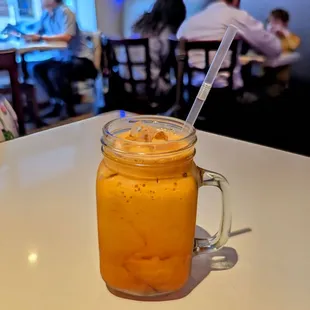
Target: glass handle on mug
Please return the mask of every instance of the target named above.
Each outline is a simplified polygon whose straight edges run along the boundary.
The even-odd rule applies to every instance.
[[[201,186],[208,186],[217,187],[221,191],[222,195],[222,215],[219,230],[216,235],[207,239],[203,239],[195,238],[194,249],[194,254],[200,254],[204,252],[213,252],[218,250],[222,248],[227,242],[229,238],[231,230],[231,224],[232,218],[230,206],[229,191],[229,184],[225,177],[217,173],[209,171],[199,168],[200,172],[201,180]]]

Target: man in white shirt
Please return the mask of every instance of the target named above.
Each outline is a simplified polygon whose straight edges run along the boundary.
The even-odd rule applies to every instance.
[[[255,19],[246,12],[239,9],[240,0],[213,0],[209,6],[201,12],[185,21],[181,26],[177,34],[178,39],[183,38],[190,40],[203,41],[214,41],[222,39],[227,28],[231,24],[235,25],[239,30],[239,34],[250,46],[259,51],[268,58],[277,58],[281,53],[281,42],[276,36],[266,31],[263,24]],[[190,63],[197,67],[205,67],[205,60],[204,55],[195,53],[190,56]],[[234,88],[239,88],[243,86],[243,82],[241,78],[240,69],[238,65],[234,73]],[[214,87],[221,88],[227,86],[227,76],[219,76],[215,82]]]

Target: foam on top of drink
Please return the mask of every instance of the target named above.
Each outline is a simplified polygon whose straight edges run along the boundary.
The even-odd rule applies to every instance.
[[[130,131],[123,132],[117,136],[122,139],[115,141],[114,147],[119,150],[131,153],[150,154],[158,154],[164,152],[164,153],[174,151],[181,149],[187,145],[187,142],[182,140],[183,136],[174,132],[173,130],[169,129],[161,128],[157,128],[154,126],[146,125],[140,122],[136,122]]]
[[[158,143],[163,142],[180,140],[183,136],[178,135],[173,131],[160,128],[156,128],[152,126],[146,125],[140,122],[137,122],[132,128],[128,135],[124,137],[127,140],[139,142],[154,143]]]

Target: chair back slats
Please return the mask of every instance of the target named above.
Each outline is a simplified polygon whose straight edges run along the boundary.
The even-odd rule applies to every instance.
[[[133,64],[131,60],[130,51],[129,52],[129,47],[126,46],[125,49],[126,56],[127,58],[127,66],[129,74],[129,79],[128,79],[131,85],[131,89],[133,94],[136,95],[137,91],[136,86],[137,88],[137,84],[132,81],[134,81]],[[120,65],[121,64],[120,61],[118,61],[118,65]],[[122,63],[122,64],[126,65],[126,63]],[[116,58],[117,60],[117,55]]]
[[[110,75],[112,67],[111,58],[110,60],[111,48],[108,38],[104,35],[101,35],[101,58],[100,65],[101,73],[103,77],[107,77]]]
[[[177,54],[179,47],[179,41],[178,41],[174,39],[170,39],[169,42],[169,54],[167,59],[166,62],[168,69],[163,68],[162,76],[163,75],[170,69],[172,69],[174,72],[176,77],[177,75],[177,65],[178,67],[177,60]]]
[[[149,40],[147,39],[148,40],[144,42],[145,53],[145,57],[146,63],[145,61],[146,79],[146,86],[147,94],[150,94],[148,95],[153,96],[152,82],[151,69],[151,60],[149,44]]]
[[[194,77],[199,73],[199,83],[201,83],[200,79],[203,79],[210,67],[211,61],[219,47],[221,42],[219,41],[188,41],[184,39],[181,39],[178,46],[177,61],[177,72],[176,103],[175,105],[178,109],[186,111],[187,104],[185,103],[194,99],[197,94],[197,88],[201,85],[194,85]],[[237,64],[237,60],[239,47],[239,41],[235,39],[230,48],[230,55],[229,64],[226,68],[222,67],[219,72],[228,73],[227,80],[229,89],[233,90],[233,77],[235,68]],[[191,56],[197,56],[197,52],[199,55],[200,60],[204,61],[205,63],[203,68],[195,66],[195,63],[191,63]]]
[[[150,99],[154,95],[152,87],[151,66],[151,60],[149,44],[149,38],[142,38],[140,39],[124,39],[118,40],[110,39],[109,43],[111,47],[110,56],[110,62],[112,63],[112,67],[116,67],[119,69],[121,65],[126,67],[128,71],[128,77],[121,76],[124,82],[130,85],[131,91],[134,96],[138,94],[138,85],[144,85],[146,94]],[[135,74],[135,70],[138,66],[145,70],[145,78],[136,79]],[[141,55],[143,55],[144,60],[135,60],[134,57],[135,53],[134,48],[141,48]],[[127,60],[119,59],[119,52],[120,50],[124,50]]]
[[[185,62],[184,67],[184,75],[186,75],[188,79],[187,88],[191,88],[193,85],[193,79],[196,73],[200,73],[207,74],[211,64],[211,60],[214,56],[219,47],[221,42],[219,41],[193,41],[181,40],[180,46],[183,46],[183,53],[185,54],[183,58]],[[238,45],[239,42],[237,40],[232,43],[230,50],[230,55],[229,64],[227,67],[223,67],[218,71],[228,73],[228,87],[233,90],[233,75],[235,67],[237,63]],[[203,68],[199,68],[190,63],[191,53],[203,53],[205,56],[199,55],[203,58],[204,57],[205,64]],[[211,59],[212,53],[214,55]]]
[[[101,69],[102,53],[101,34],[101,32],[83,32],[83,34],[89,46],[91,46],[94,58],[93,61],[95,67],[98,71]]]

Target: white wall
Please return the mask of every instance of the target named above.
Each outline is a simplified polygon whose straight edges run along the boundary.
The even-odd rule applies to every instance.
[[[76,8],[77,20],[78,20],[80,28],[85,31],[95,31],[97,30],[97,26],[96,5],[96,0],[76,0],[76,4],[75,2]]]
[[[151,10],[152,6],[155,1],[153,0],[126,0],[124,3],[123,25],[122,29],[124,36],[129,36],[131,32],[131,28],[134,23],[138,18],[141,15],[146,11]],[[207,5],[208,0],[184,0],[187,10],[187,18],[193,15],[197,12],[203,9]]]
[[[97,19],[98,29],[108,36],[118,36],[122,35],[122,23],[123,25],[122,18],[123,0],[96,0],[96,13]],[[80,1],[86,1],[82,0]],[[145,1],[141,0],[139,1]]]
[[[97,18],[98,28],[106,34],[109,35],[115,35],[120,36],[125,35],[129,35],[131,27],[135,20],[146,10],[150,9],[155,0],[96,0],[97,14]],[[187,7],[188,16],[192,15],[206,5],[209,0],[184,0]]]

